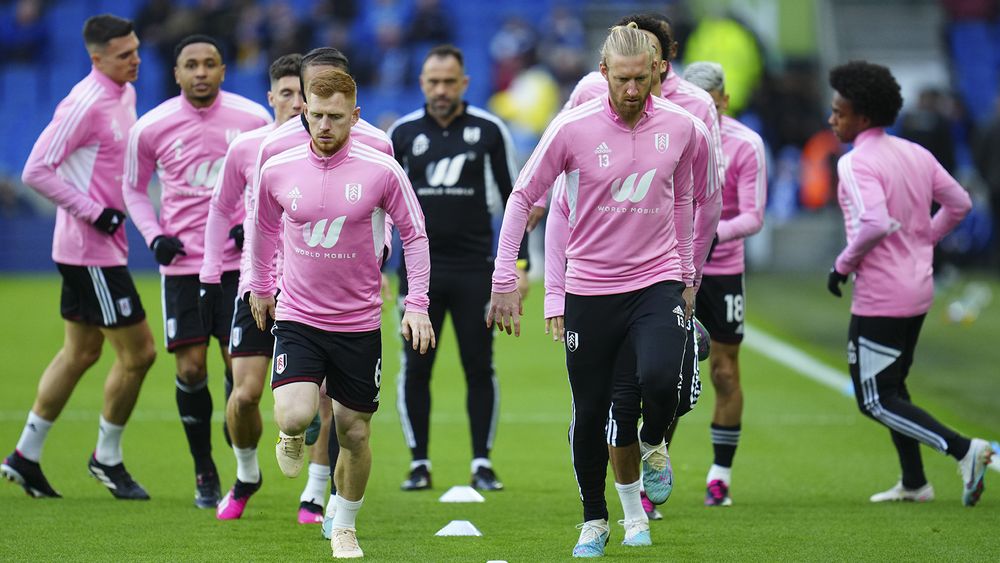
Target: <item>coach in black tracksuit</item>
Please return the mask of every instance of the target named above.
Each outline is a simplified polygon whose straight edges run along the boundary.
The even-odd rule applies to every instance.
[[[494,255],[493,216],[502,214],[515,177],[512,138],[500,118],[467,104],[462,99],[469,80],[464,71],[462,51],[448,44],[431,49],[424,62],[420,79],[427,105],[399,119],[389,130],[396,158],[407,172],[424,213],[431,257],[430,317],[436,335],[441,335],[446,311],[451,313],[467,383],[467,405],[472,437],[472,486],[485,490],[503,489],[489,461],[498,415],[499,392],[492,362],[493,331],[484,324],[485,310],[489,306]],[[405,491],[431,488],[429,452],[430,378],[436,351],[421,355],[404,345],[405,360],[402,368],[398,408],[405,437],[412,454],[409,478],[401,485]],[[405,272],[400,269],[400,296],[407,294]]]

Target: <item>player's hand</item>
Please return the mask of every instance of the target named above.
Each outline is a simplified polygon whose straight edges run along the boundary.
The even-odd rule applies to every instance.
[[[686,287],[681,294],[685,304],[685,322],[690,323],[694,313],[695,300],[696,296],[697,288],[693,286],[691,287]]]
[[[712,256],[716,247],[719,242],[719,237],[717,233],[714,236],[710,246],[710,248],[706,258],[706,262],[711,262]]]
[[[211,333],[214,322],[215,313],[222,299],[222,288],[221,283],[200,283],[198,307],[202,325],[207,333]]]
[[[244,240],[244,228],[242,224],[240,224],[233,227],[229,232],[229,238],[234,240],[235,245],[239,250],[243,250]]]
[[[548,208],[537,206],[533,206],[529,212],[526,227],[526,232],[531,232],[540,222],[545,216]]]
[[[276,301],[274,296],[258,297],[251,292],[249,298],[249,303],[252,315],[258,327],[262,332],[266,330],[267,320],[274,317],[275,313]]]
[[[502,293],[492,292],[490,306],[486,318],[486,323],[487,327],[492,327],[495,323],[500,329],[508,334],[512,333],[516,336],[520,336],[520,316],[523,315],[523,306],[520,293],[516,290],[508,293]]]
[[[105,207],[99,216],[93,223],[94,227],[103,232],[109,235],[113,235],[124,222],[127,216],[121,211],[115,208]]]
[[[551,334],[554,342],[564,342],[564,316],[560,315],[557,316],[546,318],[545,323],[545,334]]]
[[[521,295],[522,300],[526,298],[529,292],[530,288],[530,282],[527,270],[522,269],[518,269],[518,278],[517,287],[518,291]]]
[[[839,298],[842,297],[842,292],[840,288],[840,285],[847,282],[848,276],[840,273],[839,273],[834,266],[829,273],[827,283],[827,288],[831,294]]]
[[[403,315],[401,322],[401,334],[406,341],[410,342],[413,350],[417,351],[421,354],[425,354],[430,348],[436,348],[436,339],[432,325],[427,314],[407,311]]]
[[[170,264],[177,255],[186,255],[183,244],[179,238],[172,236],[160,235],[155,237],[150,247],[153,250],[156,261],[160,264],[165,266]]]

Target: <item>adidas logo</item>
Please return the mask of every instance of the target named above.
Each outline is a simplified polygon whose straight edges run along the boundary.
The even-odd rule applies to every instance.
[[[676,306],[673,310],[673,314],[684,316],[685,312],[680,306]]]
[[[607,146],[605,142],[603,142],[595,149],[594,154],[609,154],[611,153],[611,149]]]
[[[303,196],[302,195],[298,187],[296,186],[288,193],[288,197],[292,199],[300,198]]]

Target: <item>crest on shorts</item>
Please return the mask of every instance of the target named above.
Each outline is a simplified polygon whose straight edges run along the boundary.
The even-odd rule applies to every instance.
[[[568,351],[572,352],[576,351],[579,345],[579,337],[577,332],[571,331],[567,331],[565,336],[566,344]]]
[[[477,126],[475,127],[465,127],[463,133],[463,138],[465,142],[471,145],[476,143],[480,140],[481,136],[481,128]]]
[[[284,372],[287,366],[287,353],[283,353],[275,357],[275,372],[280,375]]]
[[[132,312],[132,306],[130,297],[124,297],[117,300],[116,304],[119,311],[122,316],[127,317],[131,316]]]
[[[231,332],[231,342],[233,347],[238,347],[242,340],[242,327],[234,326]]]
[[[353,204],[358,202],[361,198],[362,192],[362,185],[358,183],[349,183],[345,185],[345,197],[349,203]]]
[[[172,339],[176,336],[177,328],[177,323],[175,318],[168,318],[166,322],[166,330],[168,338]]]
[[[654,141],[656,150],[660,153],[665,153],[669,145],[669,134],[665,133],[656,133],[654,136]]]
[[[414,140],[412,146],[412,152],[414,156],[419,156],[425,153],[429,148],[429,138],[425,134],[421,133]]]

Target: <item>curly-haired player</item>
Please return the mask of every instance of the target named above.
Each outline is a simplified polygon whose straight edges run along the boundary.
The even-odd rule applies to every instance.
[[[970,197],[925,148],[887,133],[883,128],[893,123],[902,105],[899,85],[886,67],[855,60],[830,71],[829,81],[834,93],[829,124],[841,141],[854,144],[854,149],[838,161],[838,199],[844,214],[847,243],[829,274],[828,290],[839,298],[849,274],[855,273],[849,330],[848,363],[860,411],[889,428],[901,464],[901,481],[888,490],[871,496],[871,502],[905,500],[922,502],[934,499],[934,492],[924,473],[919,445],[924,444],[957,459],[963,482],[963,503],[970,507],[979,500],[992,451],[986,440],[967,438],[945,426],[911,402],[905,383],[921,328],[933,297],[932,258],[934,245],[963,219],[971,207]],[[932,216],[931,207],[935,201],[941,206]]]

